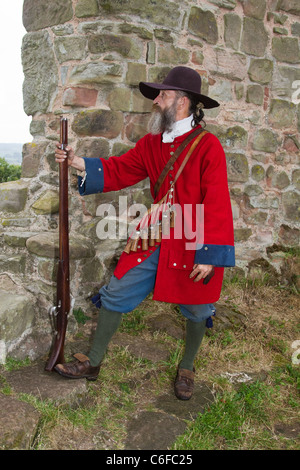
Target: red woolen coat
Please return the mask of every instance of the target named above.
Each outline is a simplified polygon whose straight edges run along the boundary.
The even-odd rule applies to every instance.
[[[226,157],[219,141],[213,134],[205,134],[189,159],[175,186],[175,202],[183,208],[193,208],[189,212],[192,216],[184,215],[183,219],[194,225],[190,228],[195,232],[195,206],[200,204],[204,205],[204,240],[199,240],[193,249],[187,249],[187,243],[191,242],[190,235],[185,235],[185,229],[181,239],[171,236],[143,252],[139,243],[138,252],[122,253],[114,273],[117,278],[121,278],[127,271],[147,259],[156,248],[160,245],[160,253],[153,299],[172,303],[189,304],[202,304],[213,303],[219,299],[223,280],[224,267],[235,265],[232,213],[227,178]],[[161,135],[148,134],[137,142],[136,147],[119,157],[85,159],[86,165],[86,180],[79,179],[79,192],[83,195],[99,192],[115,191],[135,184],[149,176],[152,196],[155,183],[171,155],[182,142],[189,133],[176,138],[173,143],[162,143]],[[194,263],[201,264],[210,264],[215,266],[215,274],[207,285],[203,284],[203,280],[196,282],[189,278]],[[168,190],[191,144],[190,143],[173,165],[160,189],[155,202],[161,199]]]

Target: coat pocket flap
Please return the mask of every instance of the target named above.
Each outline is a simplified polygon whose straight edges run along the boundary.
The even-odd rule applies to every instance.
[[[174,269],[185,270],[189,271],[192,270],[194,263],[194,259],[195,255],[194,251],[184,252],[179,252],[174,250],[170,250],[169,253],[168,263],[168,267]]]

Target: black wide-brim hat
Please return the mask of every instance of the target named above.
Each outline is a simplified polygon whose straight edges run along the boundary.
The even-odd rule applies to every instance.
[[[188,67],[181,66],[177,66],[170,71],[162,83],[139,82],[139,88],[142,94],[147,98],[153,100],[157,97],[161,90],[180,90],[189,93],[199,100],[198,101],[203,103],[204,107],[208,109],[218,107],[219,103],[213,99],[205,95],[201,94],[201,76],[194,70]]]

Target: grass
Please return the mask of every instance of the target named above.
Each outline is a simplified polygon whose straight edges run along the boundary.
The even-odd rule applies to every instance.
[[[287,412],[289,407],[293,410],[298,405],[294,399],[289,401],[289,406],[284,405],[281,387],[285,387],[291,384],[289,378],[285,381],[285,374],[291,371],[276,371],[275,375],[279,375],[281,385],[276,384],[276,380],[272,379],[267,383],[258,381],[250,384],[242,384],[237,390],[218,393],[215,402],[203,414],[198,416],[194,422],[190,424],[184,435],[177,439],[173,449],[202,450],[262,450],[266,449],[273,450],[280,448],[288,448],[295,449],[299,448],[296,439],[284,440],[277,436],[274,440],[272,429],[273,419],[284,420],[284,408]],[[292,370],[292,374],[299,375],[299,371]]]
[[[215,326],[205,337],[195,362],[197,381],[204,381],[213,392],[215,399],[203,413],[188,421],[186,431],[173,443],[172,450],[299,450],[299,402],[300,380],[299,361],[292,362],[295,341],[300,339],[299,310],[299,295],[293,290],[269,283],[269,279],[265,277],[254,281],[235,278],[225,282],[219,304],[230,311],[229,324],[224,328],[215,320]],[[37,435],[32,448],[37,450],[58,449],[99,449],[108,450],[124,448],[127,422],[140,411],[155,411],[155,399],[166,392],[171,385],[184,348],[184,341],[162,331],[152,332],[149,321],[162,313],[172,315],[178,325],[182,325],[183,321],[176,308],[146,299],[140,307],[124,318],[120,331],[136,340],[153,341],[164,346],[170,352],[168,360],[154,361],[131,354],[128,348],[112,344],[103,362],[99,379],[88,383],[88,398],[75,408],[64,404],[59,404],[22,394],[17,398],[28,402],[37,409],[42,417]],[[89,321],[83,312],[78,312],[79,338],[83,336],[83,322]],[[11,370],[29,365],[10,360],[6,367]],[[0,383],[1,393],[14,394],[3,379]],[[244,375],[251,375],[251,381],[240,383],[232,379]]]

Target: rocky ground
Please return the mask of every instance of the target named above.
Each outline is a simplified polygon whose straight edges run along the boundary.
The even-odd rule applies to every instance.
[[[173,394],[173,380],[169,372],[171,350],[169,344],[179,344],[184,335],[183,323],[174,318],[172,307],[146,300],[142,306],[147,315],[134,325],[128,325],[115,335],[109,349],[109,354],[96,382],[88,382],[84,380],[67,380],[57,374],[44,372],[45,358],[25,366],[10,370],[2,366],[0,373],[0,449],[106,450],[119,449],[134,450],[141,449],[162,450],[170,449],[178,436],[184,433],[189,423],[206,410],[215,400],[216,385],[221,376],[232,383],[252,382],[258,379],[267,380],[269,372],[276,362],[286,360],[278,354],[278,342],[275,349],[276,330],[272,331],[273,344],[257,342],[258,334],[265,335],[267,328],[262,329],[261,317],[269,315],[267,325],[278,326],[281,309],[289,305],[288,318],[295,320],[299,306],[299,297],[293,293],[283,294],[275,290],[243,289],[232,287],[230,291],[225,290],[219,302],[213,330],[209,330],[204,340],[200,363],[198,359],[195,389],[192,399],[187,402],[178,401]],[[92,425],[84,427],[57,422],[52,425],[55,438],[51,435],[51,426],[46,427],[47,414],[39,405],[51,403],[58,409],[67,409],[79,414],[84,410],[90,411],[100,405],[99,401],[110,403],[105,412],[111,427],[103,425],[103,418],[94,420]],[[85,352],[87,339],[95,326],[95,321],[82,327],[76,337],[68,339],[66,346],[67,357],[78,351]],[[275,423],[273,433],[287,438],[296,438],[300,426],[293,421],[291,425],[283,422]],[[232,355],[236,347],[243,343],[241,357],[248,356],[247,360],[236,361]],[[293,330],[285,329],[285,338],[290,345],[294,334]],[[131,373],[129,364],[134,364],[135,372]],[[244,341],[244,334],[248,334],[247,347]],[[266,344],[261,352],[258,344]],[[133,402],[126,406],[126,397]],[[43,433],[47,436],[43,442]],[[217,339],[211,340],[210,335]]]

